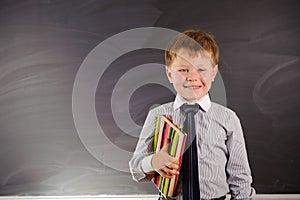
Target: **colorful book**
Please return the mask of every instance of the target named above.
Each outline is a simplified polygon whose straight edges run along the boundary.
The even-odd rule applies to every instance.
[[[184,151],[184,147],[186,139],[186,135],[177,125],[173,123],[169,117],[161,115],[160,114],[157,118],[154,136],[153,145],[155,152],[159,152],[165,145],[169,145],[168,148],[168,153],[179,160],[179,166],[181,165],[182,155]],[[178,175],[172,178],[164,178],[157,173],[152,180],[158,189],[165,198],[169,196],[170,197],[174,197],[176,194],[176,188],[178,180]]]
[[[178,135],[178,138],[175,151],[176,151],[174,157],[177,159],[179,159],[179,169],[180,169],[182,161],[182,157],[184,152],[185,143],[186,141],[186,137],[179,137]],[[176,191],[176,187],[178,182],[179,177],[178,175],[171,179],[170,184],[170,186],[167,197],[168,196],[173,197],[175,195]]]

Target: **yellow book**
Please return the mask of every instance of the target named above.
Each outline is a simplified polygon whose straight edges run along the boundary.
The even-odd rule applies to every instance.
[[[169,144],[169,148],[168,150],[170,155],[178,159],[179,159],[179,166],[181,165],[182,155],[184,151],[184,147],[186,138],[186,133],[183,132],[177,125],[172,122],[170,118],[162,115],[159,115],[157,118],[154,137],[153,142],[153,148],[156,153],[160,151],[160,149]],[[176,194],[176,187],[178,180],[178,175],[171,179],[165,178],[156,173],[155,177],[152,180],[158,189],[165,198],[169,196],[170,197],[174,197]]]

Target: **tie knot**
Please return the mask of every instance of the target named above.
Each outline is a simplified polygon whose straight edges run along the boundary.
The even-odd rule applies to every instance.
[[[193,105],[187,104],[186,103],[181,106],[181,110],[186,114],[189,113],[196,114],[200,108],[199,104],[191,104]]]

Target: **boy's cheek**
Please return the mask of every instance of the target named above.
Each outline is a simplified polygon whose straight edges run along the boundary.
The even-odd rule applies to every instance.
[[[183,77],[177,74],[173,74],[172,78],[172,82],[175,83],[181,82],[180,81],[181,79],[182,81]]]

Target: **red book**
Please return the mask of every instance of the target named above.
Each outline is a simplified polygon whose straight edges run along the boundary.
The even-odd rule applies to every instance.
[[[175,157],[175,158],[179,159],[179,168],[182,160],[182,155],[184,151],[184,147],[186,139],[186,135],[176,124],[172,123],[171,118],[161,115],[157,117],[157,123],[155,124],[160,126],[156,126],[154,144],[155,149],[154,149],[156,153],[160,151],[164,146],[169,144],[168,151],[170,155]],[[178,180],[178,175],[170,179],[166,179],[157,173],[152,180],[160,192],[166,197],[168,196],[173,197],[176,195],[176,188]],[[175,135],[177,137],[174,139]]]

